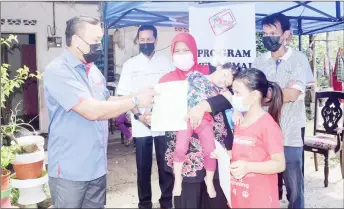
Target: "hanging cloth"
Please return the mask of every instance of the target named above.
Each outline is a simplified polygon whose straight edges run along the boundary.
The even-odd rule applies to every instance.
[[[343,85],[342,87],[344,80],[344,61],[343,59],[341,50],[339,49],[338,51],[336,60],[334,70],[332,76],[332,81],[333,89],[336,91],[343,91]]]
[[[341,50],[339,48],[337,55],[336,64],[337,68],[336,70],[336,74],[338,81],[344,82],[344,58],[343,58]]]

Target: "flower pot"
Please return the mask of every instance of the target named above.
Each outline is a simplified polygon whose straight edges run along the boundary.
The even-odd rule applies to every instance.
[[[16,155],[14,160],[12,163],[14,170],[16,174],[17,178],[22,180],[39,178],[41,176],[43,168],[43,161],[45,156],[43,150],[42,150],[32,153],[18,154]]]
[[[2,169],[1,172],[1,191],[5,191],[8,190],[9,186],[10,175],[11,173],[10,171],[6,169]]]
[[[13,164],[13,165],[17,178],[21,180],[31,179],[35,179],[41,177],[43,168],[43,160],[35,162],[26,164]]]
[[[11,201],[11,199],[9,195],[8,197],[4,198],[1,199],[1,208],[12,208]]]
[[[11,188],[6,189],[8,190],[1,191],[1,208],[9,208],[13,207],[11,205],[11,197],[10,199],[11,192]]]
[[[45,200],[47,197],[44,191],[44,184],[48,182],[48,175],[46,171],[45,171],[41,173],[40,178],[24,180],[21,180],[16,178],[16,174],[11,175],[11,184],[13,188],[18,188],[19,190],[19,195],[18,204],[23,205],[29,205],[36,204]]]

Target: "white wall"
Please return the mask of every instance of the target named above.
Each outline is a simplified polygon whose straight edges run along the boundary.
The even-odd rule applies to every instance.
[[[120,29],[120,40],[123,41],[124,39],[124,47],[125,48],[121,49],[117,46],[119,45],[115,45],[115,51],[114,53],[116,65],[116,73],[121,73],[123,63],[132,57],[137,55],[139,52],[139,46],[134,44],[134,40],[137,34],[138,27],[129,27]],[[156,50],[160,50],[163,54],[171,59],[171,55],[170,46],[175,35],[182,31],[169,27],[157,27],[158,35],[158,42]],[[115,30],[110,30],[108,34],[113,35]],[[114,43],[116,40],[114,38]]]
[[[87,15],[99,17],[98,5],[63,3],[55,3],[55,18],[57,30],[55,35],[62,37],[63,43],[63,48],[55,48],[47,49],[47,26],[53,24],[53,15],[52,2],[1,2],[1,18],[6,19],[6,23],[0,26],[2,33],[36,33],[36,39],[37,67],[38,71],[43,72],[48,63],[64,51],[65,45],[65,38],[64,33],[67,20],[77,15]],[[41,132],[48,132],[48,116],[46,106],[44,100],[44,94],[42,86],[42,82],[39,82],[40,125]],[[37,20],[37,24],[34,26],[25,26],[24,24],[18,25],[11,25],[7,24],[7,19],[22,19]]]

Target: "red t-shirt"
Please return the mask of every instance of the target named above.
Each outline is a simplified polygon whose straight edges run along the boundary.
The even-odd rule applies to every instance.
[[[240,160],[251,162],[262,162],[270,160],[270,155],[283,152],[283,134],[278,124],[273,119],[270,114],[266,113],[259,119],[248,127],[244,127],[236,126],[234,130],[234,141],[232,151],[232,162]],[[231,200],[233,208],[279,208],[278,183],[277,173],[269,175],[254,173],[249,173],[239,181],[231,176]]]

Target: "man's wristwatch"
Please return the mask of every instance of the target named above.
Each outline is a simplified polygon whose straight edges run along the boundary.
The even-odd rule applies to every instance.
[[[141,102],[139,101],[139,97],[135,96],[133,96],[132,99],[132,101],[136,108],[139,104]]]
[[[139,117],[143,115],[140,113],[136,113],[135,115],[134,113],[134,118],[135,120],[139,120]]]

